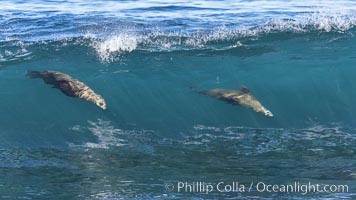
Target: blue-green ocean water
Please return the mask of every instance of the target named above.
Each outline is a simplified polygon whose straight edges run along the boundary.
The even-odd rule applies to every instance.
[[[0,2],[0,198],[1,199],[356,199],[356,194],[356,100],[356,25],[355,1],[230,1],[133,1],[97,1],[90,3],[80,0],[53,1],[49,0],[26,1],[18,0]],[[200,182],[215,184],[222,181],[226,183],[238,182],[249,186],[251,182],[265,182],[271,184],[290,184],[295,182],[321,184],[348,185],[348,191],[307,193],[295,192],[260,192],[255,188],[248,192],[213,192],[209,194],[177,190],[178,182]],[[108,109],[103,110],[83,100],[68,97],[37,79],[29,79],[25,75],[28,70],[59,70],[85,83],[105,98]],[[244,107],[234,106],[193,92],[190,88],[206,89],[217,88],[236,89],[241,85],[247,86],[257,99],[275,115],[271,119]],[[172,191],[165,185],[171,183],[175,186]]]

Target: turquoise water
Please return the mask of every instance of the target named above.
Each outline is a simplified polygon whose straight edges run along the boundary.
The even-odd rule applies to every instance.
[[[0,113],[0,199],[9,199],[354,199],[356,188],[355,142],[356,100],[355,64],[356,60],[355,15],[353,1],[311,1],[307,3],[299,1],[199,1],[193,3],[186,1],[165,2],[149,1],[97,1],[93,3],[68,0],[59,2],[43,0],[39,1],[3,1],[0,16]],[[200,182],[212,184],[238,182],[248,186],[252,183],[289,184],[296,182],[319,184],[348,185],[348,191],[303,193],[299,192],[260,192],[254,187],[250,192],[190,192],[177,190],[178,182]],[[108,109],[103,110],[88,102],[67,96],[38,79],[29,79],[25,75],[28,70],[58,70],[82,81],[105,98]],[[259,101],[275,115],[271,119],[246,108],[236,106],[193,92],[190,88],[205,89],[220,88],[235,89],[245,85]],[[173,190],[167,189],[166,184],[173,184]]]

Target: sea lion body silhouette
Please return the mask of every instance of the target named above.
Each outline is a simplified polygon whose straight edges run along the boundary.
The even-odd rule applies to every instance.
[[[97,94],[90,88],[83,83],[75,79],[74,79],[70,76],[61,72],[55,71],[28,71],[27,76],[31,78],[41,78],[47,84],[53,85],[55,89],[56,88],[62,91],[62,92],[68,96],[80,98],[86,100],[95,104],[101,108],[105,110],[106,109],[106,105],[105,101],[102,97],[102,96]]]
[[[250,92],[246,87],[242,87],[238,90],[214,89],[209,90],[197,91],[198,93],[206,95],[223,101],[234,105],[239,105],[253,109],[256,112],[264,114],[266,116],[273,117],[273,116],[272,112],[265,108]]]

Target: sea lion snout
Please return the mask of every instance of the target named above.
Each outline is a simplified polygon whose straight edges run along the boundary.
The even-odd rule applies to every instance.
[[[102,99],[100,99],[96,101],[95,104],[104,110],[106,110],[107,106],[106,108],[106,104],[104,100]]]
[[[263,110],[264,115],[271,117],[273,117],[274,116],[272,112],[266,109]]]

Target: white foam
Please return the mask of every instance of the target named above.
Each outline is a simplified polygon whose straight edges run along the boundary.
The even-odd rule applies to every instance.
[[[127,34],[128,33],[123,33],[121,34],[115,35],[108,38],[102,41],[95,41],[92,45],[95,49],[97,53],[97,54],[101,61],[108,62],[114,61],[116,60],[115,55],[119,54],[123,52],[130,52],[136,49],[138,44],[137,38],[135,36]]]
[[[202,131],[207,130],[216,131],[214,132],[219,132],[222,130],[219,128],[211,126],[207,126],[199,124],[197,125],[196,125],[192,128],[195,130]]]
[[[69,129],[75,132],[86,133],[90,133],[96,136],[96,141],[92,142],[86,142],[82,144],[76,145],[78,144],[68,143],[69,147],[89,148],[108,149],[112,147],[131,146],[129,147],[135,146],[139,143],[136,142],[146,140],[153,131],[149,130],[139,129],[124,130],[116,127],[110,121],[99,119],[94,122],[88,120],[89,126],[85,126],[75,125]],[[140,148],[144,147],[144,144],[140,144]],[[149,151],[146,147],[145,149],[146,152]]]
[[[307,128],[296,129],[290,128],[258,128],[234,126],[224,127],[215,127],[200,125],[194,125],[194,136],[187,136],[181,143],[188,146],[190,148],[194,146],[198,146],[206,148],[211,148],[217,143],[234,144],[233,148],[237,148],[239,153],[247,155],[256,154],[261,154],[274,151],[299,150],[298,148],[294,148],[295,143],[305,143],[305,142],[316,145],[311,148],[306,149],[307,151],[320,152],[325,150],[330,146],[346,146],[353,145],[353,143],[356,138],[347,128],[343,128],[338,124],[322,125],[314,124]],[[216,132],[215,130],[221,130],[220,132]]]
[[[2,52],[0,49],[0,62],[14,61],[21,60],[26,60],[30,58],[32,54],[32,52],[28,51],[25,47],[24,45],[19,45],[21,46],[16,45],[14,46],[13,46],[11,50],[5,49]]]
[[[113,126],[112,126],[110,121],[107,121],[99,119],[98,120],[97,122],[87,121],[91,125],[88,127],[82,127],[78,125],[73,126],[70,130],[77,131],[85,131],[87,130],[93,134],[97,137],[97,141],[95,142],[87,142],[79,146],[89,148],[100,148],[107,149],[113,146],[122,146],[126,145],[126,144],[124,140],[119,138],[120,135],[124,134],[124,131]],[[70,146],[78,146],[76,145],[70,144]]]
[[[95,49],[100,60],[106,62],[111,62],[117,60],[124,52],[131,52],[136,49],[155,51],[190,50],[191,49],[208,49],[223,50],[231,48],[238,48],[244,46],[240,39],[248,37],[253,37],[271,33],[287,32],[300,33],[313,31],[332,32],[345,32],[356,26],[356,15],[327,11],[317,12],[300,14],[288,19],[280,18],[267,19],[258,26],[247,25],[231,28],[224,26],[217,27],[212,30],[205,30],[189,32],[182,32],[182,30],[165,32],[160,29],[147,32],[137,31],[135,27],[129,28],[118,34],[112,34],[104,39],[101,39],[90,33],[85,33],[84,38],[88,38],[92,40],[91,46]],[[226,44],[221,46],[220,42],[226,42]],[[246,24],[254,24],[250,22]]]

